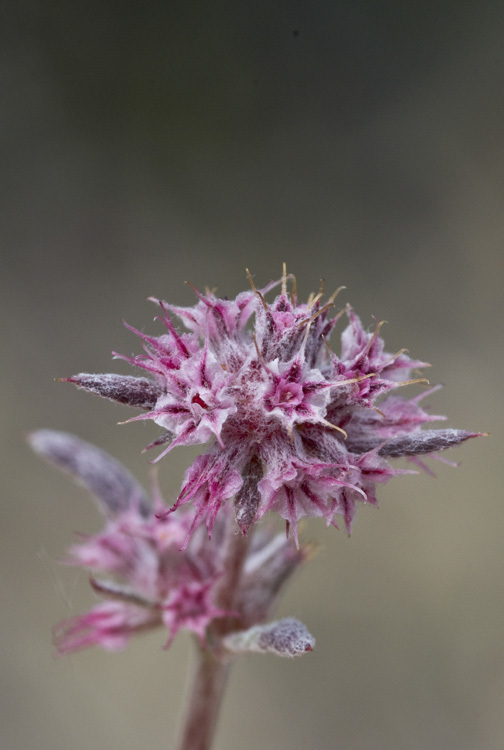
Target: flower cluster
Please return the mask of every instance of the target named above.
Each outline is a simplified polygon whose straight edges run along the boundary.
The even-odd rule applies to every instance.
[[[197,529],[182,551],[192,521],[187,512],[167,515],[165,506],[155,484],[152,506],[140,486],[121,464],[97,448],[69,434],[47,430],[31,433],[29,440],[34,450],[50,462],[64,469],[92,492],[106,518],[105,529],[71,547],[66,563],[89,569],[91,587],[104,601],[85,614],[65,620],[55,628],[55,639],[59,654],[71,653],[96,644],[111,651],[123,649],[133,634],[164,625],[169,633],[167,648],[180,629],[192,631],[205,646],[208,626],[217,618],[233,617],[234,629],[255,627],[267,617],[282,585],[304,559],[306,552],[293,550],[283,535],[264,529],[256,536],[247,556],[239,594],[234,602],[232,612],[217,605],[219,584],[224,571],[222,538],[225,532],[226,511],[219,516],[211,541],[203,528]]]
[[[381,322],[368,332],[350,306],[331,316],[335,294],[323,305],[321,292],[304,303],[298,302],[295,288],[288,294],[286,271],[281,279],[258,291],[250,277],[251,289],[230,300],[196,292],[198,302],[192,307],[179,307],[157,300],[166,332],[156,337],[131,329],[142,338],[145,354],[133,357],[120,357],[147,372],[147,377],[81,374],[66,379],[86,390],[145,411],[132,420],[154,420],[165,432],[148,447],[163,446],[157,461],[176,446],[209,443],[208,448],[189,466],[174,509],[192,501],[195,511],[190,529],[191,533],[203,518],[210,533],[221,508],[233,500],[236,520],[243,534],[270,509],[281,515],[297,540],[297,524],[303,516],[321,516],[334,526],[336,516],[342,516],[349,532],[358,502],[376,503],[375,486],[405,472],[392,467],[387,459],[400,456],[415,457],[439,451],[476,435],[462,430],[422,430],[422,424],[445,417],[431,416],[420,407],[420,396],[408,400],[391,392],[401,387],[424,379],[412,379],[412,371],[426,364],[409,358],[404,349],[395,354],[385,352],[380,333]],[[342,334],[339,355],[329,346],[329,338],[339,319],[346,315],[348,322]],[[266,301],[266,294],[280,284],[280,292],[271,304]],[[180,333],[169,316],[177,316],[187,330]]]

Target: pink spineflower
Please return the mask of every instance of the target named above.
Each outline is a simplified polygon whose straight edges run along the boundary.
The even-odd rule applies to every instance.
[[[71,547],[66,562],[89,570],[91,587],[104,601],[85,614],[65,620],[55,628],[55,641],[60,654],[78,651],[95,644],[112,651],[124,649],[133,633],[164,626],[169,630],[167,648],[180,629],[192,631],[205,647],[207,627],[217,618],[234,617],[238,628],[254,626],[266,618],[282,583],[303,560],[304,554],[293,551],[287,541],[266,531],[257,537],[257,542],[249,551],[239,599],[231,612],[216,605],[215,594],[226,565],[221,553],[225,513],[220,516],[211,541],[203,528],[196,530],[186,544],[192,520],[188,513],[168,514],[156,486],[152,507],[140,486],[122,465],[95,447],[71,435],[49,430],[41,430],[31,434],[30,443],[37,452],[52,463],[66,470],[93,493],[106,517],[104,530],[91,536],[82,536],[80,542]]]
[[[424,380],[411,378],[412,371],[426,364],[410,359],[404,349],[395,354],[387,353],[379,333],[381,323],[367,332],[350,306],[331,316],[335,295],[322,305],[322,292],[300,304],[295,289],[288,294],[286,271],[281,279],[258,291],[250,277],[252,290],[240,293],[234,300],[220,298],[208,290],[204,296],[196,291],[198,302],[192,307],[179,307],[158,301],[166,333],[156,337],[131,329],[143,339],[145,354],[124,359],[147,372],[149,377],[80,374],[68,379],[79,387],[124,404],[143,409],[145,413],[130,420],[153,420],[166,431],[148,447],[164,446],[156,461],[178,445],[211,443],[188,469],[174,509],[192,501],[195,511],[190,531],[204,518],[210,533],[221,508],[233,498],[236,520],[243,533],[269,510],[278,512],[292,530],[297,544],[297,525],[302,516],[321,516],[332,525],[339,514],[350,532],[358,501],[376,504],[375,486],[406,471],[393,468],[387,459],[402,456],[413,458],[443,450],[477,434],[460,430],[422,430],[422,424],[445,417],[431,416],[418,405],[422,396],[409,399],[390,393],[399,387]],[[327,343],[337,322],[346,312],[348,323],[341,336],[341,351],[337,355]],[[269,304],[264,295],[280,284],[280,294]],[[189,332],[178,332],[170,316],[177,316]]]

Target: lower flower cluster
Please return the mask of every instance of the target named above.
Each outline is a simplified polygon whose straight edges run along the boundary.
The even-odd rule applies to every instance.
[[[304,559],[304,552],[294,550],[285,538],[266,529],[257,535],[248,553],[242,585],[233,610],[225,610],[217,603],[219,584],[224,572],[223,537],[228,519],[226,512],[220,515],[211,540],[202,526],[188,538],[192,520],[187,511],[168,515],[158,489],[154,487],[152,505],[127,470],[112,458],[95,447],[69,434],[45,430],[31,433],[30,442],[35,451],[52,463],[64,469],[92,492],[106,518],[104,529],[95,535],[84,537],[70,548],[65,563],[89,569],[91,587],[104,601],[85,614],[67,619],[55,627],[55,641],[59,655],[74,652],[95,645],[113,651],[124,649],[133,634],[164,626],[168,632],[167,648],[179,630],[189,630],[206,646],[207,627],[218,618],[234,618],[238,629],[253,626],[266,618],[281,585]]]

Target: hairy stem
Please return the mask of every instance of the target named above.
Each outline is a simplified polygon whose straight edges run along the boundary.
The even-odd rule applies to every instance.
[[[233,611],[239,590],[243,569],[253,533],[253,526],[245,537],[239,532],[235,521],[234,514],[229,514],[226,521],[225,538],[223,546],[222,563],[224,574],[220,580],[215,593],[215,603],[224,610]],[[212,624],[211,629],[215,634],[222,635],[236,628],[236,618],[229,617],[217,620]]]
[[[211,745],[224,692],[230,667],[230,662],[220,659],[209,650],[198,648],[198,664],[194,675],[192,688],[188,697],[188,708],[183,732],[179,746],[180,750],[209,750]]]
[[[207,633],[208,648],[198,647],[197,657],[198,661],[191,688],[187,697],[187,712],[178,750],[209,750],[211,745],[230,668],[230,656],[221,651],[220,642],[223,636],[239,627],[239,612],[235,615],[216,619],[209,627]],[[215,593],[215,605],[233,613],[251,535],[251,532],[245,538],[237,530],[234,514],[229,513],[222,550],[222,561],[224,572]]]

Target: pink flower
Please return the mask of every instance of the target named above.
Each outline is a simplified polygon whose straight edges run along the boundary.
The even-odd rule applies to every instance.
[[[149,377],[81,374],[67,380],[82,388],[122,403],[143,409],[147,412],[131,420],[153,420],[166,431],[148,447],[165,445],[156,461],[177,445],[211,444],[188,468],[174,509],[191,501],[195,508],[192,529],[204,518],[210,533],[221,508],[234,498],[235,517],[243,533],[270,509],[282,515],[297,541],[297,524],[303,516],[322,516],[331,525],[340,514],[349,532],[358,502],[376,503],[375,485],[405,472],[391,467],[386,458],[401,456],[415,457],[439,451],[477,435],[463,430],[422,430],[423,423],[444,418],[430,415],[419,406],[420,396],[409,400],[391,392],[399,387],[424,380],[412,379],[412,371],[426,365],[407,356],[404,349],[395,354],[386,352],[380,334],[381,322],[368,332],[348,305],[335,316],[330,315],[335,295],[323,306],[321,292],[306,303],[298,302],[295,290],[288,294],[286,275],[258,291],[250,277],[251,291],[241,293],[234,300],[222,299],[207,291],[193,307],[177,307],[159,301],[165,332],[156,338],[133,330],[143,339],[145,354],[133,358],[121,357],[147,372]],[[339,319],[346,313],[349,321],[341,336],[340,355],[329,348],[328,340]],[[266,303],[265,294],[281,283],[281,292],[271,303]],[[189,331],[184,334],[176,330],[169,314],[177,316]]]
[[[95,645],[101,646],[104,650],[115,651],[121,651],[127,646],[129,639],[133,633],[154,627],[159,624],[159,618],[155,612],[148,609],[128,604],[124,602],[108,601],[95,607],[86,614],[70,618],[62,622],[54,628],[54,639],[60,655],[76,652]]]
[[[169,515],[155,485],[152,507],[139,484],[121,464],[97,448],[69,434],[44,429],[30,434],[29,439],[34,450],[50,462],[70,473],[72,477],[91,491],[105,517],[104,529],[93,536],[80,536],[80,542],[71,546],[65,563],[89,569],[91,587],[104,601],[86,613],[65,620],[55,628],[54,635],[59,654],[75,652],[96,644],[112,652],[125,648],[133,634],[162,626],[168,629],[167,648],[179,630],[184,629],[194,633],[204,645],[207,627],[217,618],[235,616],[239,625],[246,627],[260,623],[269,613],[281,585],[304,559],[304,552],[293,553],[284,537],[265,530],[250,549],[236,610],[226,611],[215,603],[216,590],[224,570],[222,543],[226,516],[233,509],[229,506],[219,515],[212,540],[201,527],[188,538],[194,520],[186,511]]]
[[[66,563],[91,570],[91,584],[96,593],[107,600],[84,615],[70,618],[56,627],[55,636],[59,654],[76,651],[91,645],[99,645],[108,650],[118,650],[125,647],[130,637],[136,632],[164,625],[169,629],[169,644],[180,628],[193,631],[203,642],[207,625],[215,618],[230,614],[216,607],[211,596],[222,571],[220,558],[215,549],[217,540],[212,543],[205,534],[193,534],[184,551],[179,551],[188,536],[191,520],[187,513],[166,515],[166,509],[156,489],[154,507],[150,507],[143,492],[126,470],[119,463],[96,448],[70,435],[44,430],[30,435],[31,446],[45,458],[68,471],[92,491],[106,517],[105,529],[71,546]],[[156,515],[166,516],[160,522]]]

